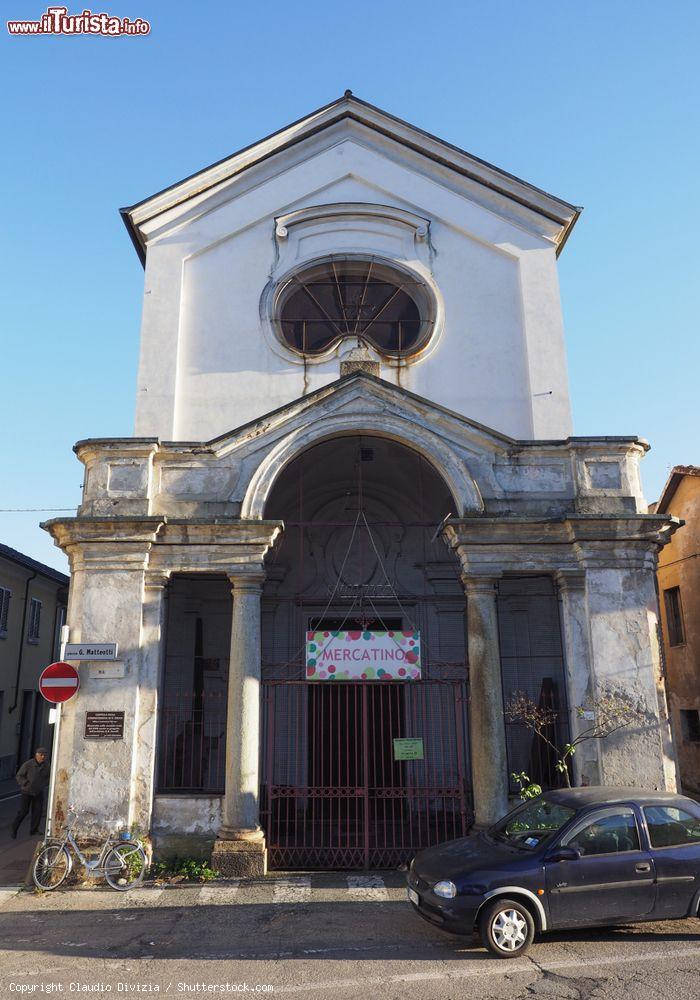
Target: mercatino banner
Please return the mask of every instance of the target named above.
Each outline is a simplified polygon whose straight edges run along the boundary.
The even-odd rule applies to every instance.
[[[421,680],[420,633],[416,630],[397,631],[307,631],[306,652],[306,677],[310,680]]]

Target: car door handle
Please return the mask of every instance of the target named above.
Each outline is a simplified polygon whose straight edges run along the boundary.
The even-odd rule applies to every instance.
[[[635,865],[635,871],[638,873],[649,873],[651,870],[651,864],[648,862],[642,862]]]

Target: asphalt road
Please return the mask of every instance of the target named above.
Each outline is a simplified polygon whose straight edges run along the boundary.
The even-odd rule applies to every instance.
[[[63,995],[163,995],[195,998],[261,992],[274,995],[320,998],[477,998],[481,1000],[541,997],[550,1000],[600,1000],[604,998],[687,1000],[700,998],[700,920],[670,922],[545,936],[535,944],[528,956],[506,962],[491,958],[473,941],[447,936],[418,919],[405,900],[402,873],[390,872],[364,878],[341,874],[275,875],[263,880],[195,886],[178,885],[119,894],[103,888],[62,890],[43,895],[0,888],[0,997],[39,995],[63,985]],[[229,983],[229,993],[212,988]],[[247,991],[230,988],[246,984]]]

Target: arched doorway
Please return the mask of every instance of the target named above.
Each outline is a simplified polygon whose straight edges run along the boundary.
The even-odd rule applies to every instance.
[[[285,533],[268,558],[262,604],[263,754],[261,812],[271,867],[382,867],[403,862],[420,848],[466,833],[471,815],[467,717],[465,599],[456,564],[436,533],[441,520],[455,511],[455,502],[442,478],[424,457],[397,442],[375,436],[348,435],[319,443],[295,458],[279,475],[265,507],[265,517],[285,521]],[[354,640],[390,644],[406,633],[420,646],[420,675],[370,669],[336,681],[329,672],[308,680],[307,641],[321,635],[321,642],[347,642],[346,658]]]

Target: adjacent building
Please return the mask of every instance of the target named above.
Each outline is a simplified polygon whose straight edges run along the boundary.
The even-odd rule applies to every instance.
[[[65,621],[69,580],[67,576],[5,545],[0,544],[0,780],[13,777],[20,763],[29,757],[38,745],[51,746],[51,732],[48,722],[48,705],[39,693],[39,676],[44,668],[58,658],[60,630]]]
[[[576,756],[578,781],[673,788],[675,768],[660,668],[655,581],[657,554],[678,526],[672,516],[648,513],[638,470],[648,444],[634,436],[575,437],[572,432],[557,262],[581,210],[347,93],[341,99],[122,212],[145,273],[135,437],[81,440],[74,448],[86,474],[78,516],[45,523],[71,562],[70,634],[72,642],[119,642],[119,660],[111,665],[81,662],[81,691],[64,709],[54,812],[58,821],[72,805],[85,832],[133,822],[165,850],[209,850],[224,873],[262,872],[267,867],[371,867],[399,863],[420,847],[496,820],[508,807],[512,772],[525,769],[544,784],[556,780],[551,763],[503,711],[516,691],[556,709],[559,741],[583,723],[575,709],[614,689],[633,693],[645,722]],[[96,737],[95,712],[111,713],[102,739]]]
[[[658,576],[668,697],[682,787],[689,792],[700,795],[700,466],[675,466],[671,473],[656,507],[656,514],[672,515],[686,523],[660,555]]]

